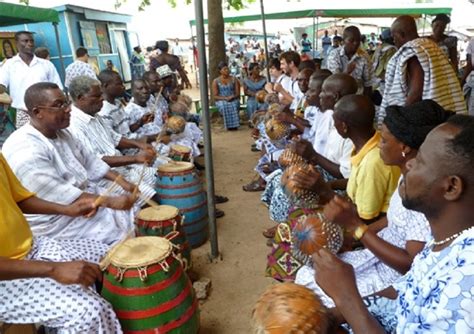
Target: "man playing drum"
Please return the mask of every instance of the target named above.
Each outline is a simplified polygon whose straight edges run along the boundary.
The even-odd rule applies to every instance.
[[[0,201],[2,205],[0,212],[0,286],[0,321],[18,323],[40,323],[57,330],[59,334],[70,333],[122,333],[120,325],[110,304],[101,298],[91,286],[101,275],[99,268],[96,264],[107,250],[108,246],[95,240],[56,240],[45,237],[34,237],[22,212],[27,213],[79,216],[96,211],[92,198],[87,198],[76,201],[70,205],[62,205],[46,201],[37,197],[22,186],[0,153]]]
[[[58,239],[95,239],[110,245],[117,242],[133,232],[133,217],[130,209],[135,201],[135,196],[128,194],[105,196],[98,199],[98,194],[103,193],[97,183],[117,179],[118,174],[112,171],[108,165],[89,151],[66,130],[69,124],[71,108],[69,102],[56,84],[50,83],[37,83],[28,88],[25,94],[25,101],[30,119],[30,123],[17,130],[8,138],[3,147],[3,153],[16,175],[29,191],[34,192],[46,200],[68,205],[84,199],[91,199],[102,206],[93,217],[67,217],[60,214],[33,214],[26,216],[35,236],[46,236]],[[117,184],[130,193],[134,192],[135,186],[123,180]]]

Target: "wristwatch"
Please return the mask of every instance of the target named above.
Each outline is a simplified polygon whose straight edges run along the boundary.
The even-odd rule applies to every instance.
[[[361,224],[354,230],[353,234],[353,238],[357,241],[359,241],[364,235],[367,231],[368,230],[368,226],[364,224]]]

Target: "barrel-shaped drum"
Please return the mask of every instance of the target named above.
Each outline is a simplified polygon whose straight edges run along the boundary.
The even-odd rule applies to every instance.
[[[135,224],[137,236],[155,236],[164,237],[171,241],[178,249],[178,254],[181,258],[185,271],[191,267],[191,250],[182,225],[183,221],[183,217],[177,208],[169,205],[161,205],[157,207],[150,207],[140,210],[137,215]]]
[[[183,225],[187,238],[193,248],[200,246],[207,240],[209,232],[208,216],[206,195],[203,189],[202,183],[195,171],[192,163],[184,162],[173,162],[158,167],[156,189],[158,195],[160,199],[160,203],[177,207],[185,217]]]
[[[153,333],[194,334],[199,332],[199,324],[198,303],[191,283],[173,252],[173,246],[167,239],[159,237],[138,237],[133,239],[129,239],[113,248],[102,262],[100,267],[105,270],[102,296],[111,303],[125,333]]]
[[[190,162],[192,158],[191,152],[191,148],[182,145],[176,144],[170,146],[170,149],[169,156],[172,160],[179,161],[185,161]]]

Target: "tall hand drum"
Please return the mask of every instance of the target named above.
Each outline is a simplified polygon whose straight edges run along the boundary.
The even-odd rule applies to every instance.
[[[191,250],[182,225],[184,217],[180,215],[179,210],[175,207],[167,205],[161,205],[157,207],[150,207],[140,210],[136,218],[136,232],[137,236],[155,236],[164,237],[171,241],[178,249],[178,256],[180,256],[185,270],[189,269],[191,266]]]
[[[115,246],[101,263],[101,268],[105,270],[102,296],[111,303],[125,333],[155,333],[196,334],[199,330],[198,303],[191,283],[184,271],[180,262],[176,259],[172,250],[173,246],[167,239],[159,237],[138,237],[133,239],[129,239]]]
[[[207,240],[209,232],[208,216],[206,195],[201,181],[195,172],[193,164],[186,162],[175,162],[159,166],[157,173],[158,175],[155,189],[160,199],[160,203],[177,207],[185,216],[183,226],[188,240],[193,248],[200,246]]]
[[[192,158],[191,153],[191,148],[188,147],[183,145],[175,144],[170,146],[170,149],[169,156],[172,160],[179,161],[185,161],[190,162]]]

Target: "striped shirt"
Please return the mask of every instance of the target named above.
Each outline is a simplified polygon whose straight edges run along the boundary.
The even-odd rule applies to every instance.
[[[78,141],[90,151],[94,153],[101,158],[105,156],[122,156],[123,154],[116,148],[121,140],[123,136],[107,127],[107,126],[100,115],[91,116],[85,113],[73,105],[71,113],[71,118],[69,130]],[[155,169],[147,166],[143,182],[140,186],[140,190],[144,196],[150,198],[156,193],[153,189],[155,182]],[[125,166],[112,168],[113,170],[125,176],[126,179],[131,182],[138,182],[143,166],[142,164],[134,164]]]
[[[135,133],[131,132],[130,127],[131,122],[130,118],[125,112],[124,108],[119,100],[115,100],[113,105],[109,102],[104,100],[102,108],[98,114],[102,119],[103,121],[108,127],[110,129],[129,139],[135,139],[139,137],[139,135]]]
[[[467,113],[466,106],[461,89],[459,81],[451,65],[443,52],[431,39],[425,38],[418,38],[404,44],[394,55],[389,62],[387,67],[385,79],[385,89],[380,110],[377,114],[377,121],[380,126],[386,114],[385,109],[391,105],[405,106],[408,91],[407,68],[408,59],[416,56],[424,72],[424,79],[422,99],[432,99],[444,108],[457,113]]]

